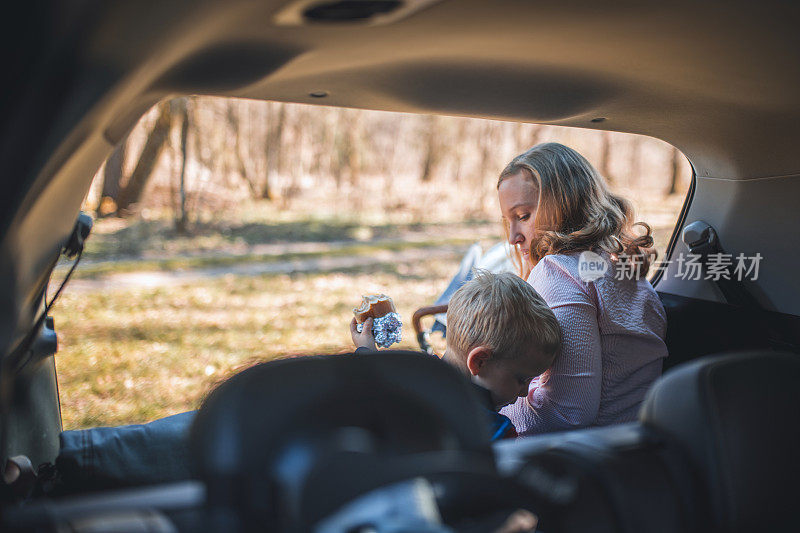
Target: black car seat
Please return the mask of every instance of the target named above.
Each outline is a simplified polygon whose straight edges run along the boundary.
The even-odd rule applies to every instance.
[[[796,530],[800,527],[794,511],[800,492],[800,416],[800,355],[758,351],[705,358],[678,368],[666,375],[650,390],[639,417],[646,427],[662,432],[679,442],[688,453],[693,466],[702,475],[709,499],[708,517],[713,530],[730,532]]]
[[[486,411],[468,381],[449,365],[418,353],[385,351],[378,354],[363,354],[305,357],[275,361],[250,368],[224,383],[207,398],[197,415],[191,433],[191,453],[199,476],[206,484],[211,529],[309,530],[310,526],[356,496],[394,481],[426,475],[446,477],[458,473],[480,477],[495,474],[494,459],[485,422]]]
[[[499,470],[508,476],[513,476],[535,493],[536,506],[540,515],[540,530],[550,532],[595,532],[656,533],[705,531],[699,511],[704,506],[699,479],[689,465],[688,458],[679,445],[660,432],[637,423],[536,436],[495,445]]]
[[[500,470],[513,473],[538,495],[542,531],[704,531],[735,532],[795,530],[799,527],[793,511],[800,492],[800,416],[796,415],[800,399],[800,358],[796,355],[771,352],[754,352],[707,357],[671,370],[655,383],[645,400],[637,423],[541,436],[495,446]]]

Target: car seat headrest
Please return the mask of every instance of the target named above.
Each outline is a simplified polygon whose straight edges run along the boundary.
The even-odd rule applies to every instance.
[[[256,365],[231,378],[210,394],[197,414],[191,436],[191,453],[199,477],[207,483],[210,503],[248,513],[247,521],[273,525],[282,521],[274,513],[301,514],[297,507],[312,501],[319,509],[304,509],[302,514],[324,516],[335,502],[405,476],[420,475],[449,463],[455,469],[460,457],[493,470],[494,464],[482,407],[468,380],[447,364],[414,352],[385,351],[377,353],[292,358]],[[332,478],[350,481],[326,487],[320,480]],[[321,495],[320,490],[336,490],[336,494]]]
[[[680,367],[663,376],[651,389],[643,404],[640,417],[643,424],[657,428],[677,438],[686,449],[707,484],[711,506],[711,519],[721,530],[734,531],[778,529],[793,517],[797,483],[800,476],[800,426],[797,411],[800,400],[800,356],[770,352],[750,352],[706,358]]]

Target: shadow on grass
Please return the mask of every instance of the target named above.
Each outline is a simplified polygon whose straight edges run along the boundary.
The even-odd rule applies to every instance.
[[[250,223],[222,228],[212,225],[198,227],[196,232],[209,234],[219,232],[225,235],[226,239],[243,241],[249,245],[271,243],[316,242],[363,240],[365,234],[370,239],[380,239],[391,238],[403,233],[424,231],[451,224],[429,223],[416,223],[369,225],[351,221],[331,219],[311,219],[307,220],[276,223]],[[469,226],[477,226],[490,222],[485,220],[466,220],[460,225]]]
[[[187,248],[191,248],[193,243],[203,241],[205,246],[216,245],[223,249],[226,245],[249,245],[308,242],[359,241],[397,237],[409,232],[433,231],[444,224],[426,224],[420,223],[367,225],[352,221],[329,219],[311,219],[307,220],[271,223],[262,222],[233,225],[209,222],[199,222],[193,225],[191,235],[179,234],[168,220],[136,220],[122,228],[112,232],[93,235],[88,242],[84,257],[94,259],[107,259],[115,257],[137,257],[149,250],[162,250],[168,242],[184,243]],[[467,220],[459,224],[467,227],[487,224],[486,220]]]
[[[423,271],[418,270],[408,271],[405,263],[377,263],[361,266],[326,270],[326,273],[357,274],[388,274],[393,276],[399,280],[420,281],[425,281],[429,280],[431,276]],[[290,274],[290,278],[296,275],[303,275],[301,274]],[[459,255],[453,254],[457,257]]]

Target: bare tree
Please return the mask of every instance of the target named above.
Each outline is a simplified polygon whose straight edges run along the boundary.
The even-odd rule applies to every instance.
[[[467,119],[459,119],[458,125],[456,131],[454,143],[455,161],[454,180],[457,184],[462,180],[464,167],[464,154],[467,150],[467,146],[471,145],[468,133],[470,128],[470,121]]]
[[[151,176],[166,143],[171,129],[172,121],[169,102],[164,101],[158,104],[158,117],[148,136],[141,154],[132,174],[120,192],[117,201],[117,216],[129,216],[134,210],[134,205],[140,202],[143,193],[146,185]]]
[[[235,173],[229,126],[227,120],[227,101],[220,99],[204,102],[195,97],[190,97],[187,101],[188,128],[187,151],[191,160],[195,162],[197,171],[209,173],[212,179],[195,180],[190,190],[188,179],[186,185],[185,210],[189,216],[204,206],[224,204],[224,198],[215,192],[220,187],[228,187],[229,176]],[[181,210],[180,206],[175,204],[176,213]],[[175,190],[175,197],[180,192]]]
[[[676,148],[672,146],[671,155],[671,169],[670,184],[666,194],[671,195],[676,193],[680,176],[681,152]]]
[[[611,136],[610,132],[603,131],[600,136],[601,151],[600,156],[600,174],[610,183],[614,182],[611,172],[610,164],[611,154]]]
[[[222,209],[245,197],[289,200],[287,196],[323,199],[337,187],[348,193],[340,206],[356,211],[368,195],[381,196],[368,206],[383,205],[388,209],[418,209],[420,220],[432,216],[430,205],[440,201],[446,210],[461,210],[465,216],[484,216],[496,176],[510,157],[548,137],[577,143],[597,157],[597,170],[616,185],[642,187],[651,176],[659,175],[665,195],[682,189],[686,165],[671,147],[659,148],[643,139],[600,131],[571,132],[534,124],[489,122],[478,119],[411,115],[372,114],[356,110],[198,97],[187,99],[185,112],[177,102],[172,116],[164,103],[154,108],[131,135],[126,144],[118,147],[98,174],[90,200],[100,216],[118,211],[120,215],[131,214],[146,189],[155,192],[147,201],[172,206],[176,225],[190,231],[200,208]],[[421,200],[409,198],[407,190],[414,182],[430,194]],[[456,186],[438,188],[427,185],[444,175]],[[616,164],[620,156],[629,169],[620,174]],[[164,143],[170,149],[168,166],[162,152]],[[386,181],[364,183],[365,175]]]
[[[478,143],[480,156],[480,160],[476,182],[477,191],[476,192],[477,203],[474,207],[473,215],[482,215],[490,187],[485,186],[486,177],[491,174],[491,169],[494,163],[493,157],[498,129],[496,123],[486,121],[481,125]]]
[[[190,126],[190,120],[186,98],[178,98],[171,101],[171,111],[180,123],[180,135],[179,148],[181,157],[179,179],[179,212],[175,219],[175,229],[178,234],[187,234],[188,228],[187,193],[186,188],[186,169],[188,158],[188,149],[187,145],[188,133]]]
[[[339,122],[334,144],[336,155],[332,171],[338,190],[341,186],[345,176],[352,187],[356,187],[359,180],[361,162],[360,157],[360,114],[358,110],[342,109],[339,115]]]
[[[424,128],[425,143],[424,147],[425,153],[420,177],[420,181],[427,182],[431,180],[432,175],[437,168],[443,156],[442,135],[442,130],[436,116],[428,116],[425,121]]]
[[[361,173],[362,159],[362,151],[363,151],[361,130],[362,126],[362,113],[358,110],[351,110],[352,116],[346,135],[347,143],[347,154],[345,160],[349,172],[350,186],[357,187]]]
[[[286,104],[280,103],[270,105],[267,116],[267,130],[265,151],[267,160],[264,184],[261,193],[261,198],[270,200],[274,198],[271,186],[271,182],[275,174],[281,172],[282,168],[282,149],[287,109]]]
[[[127,137],[118,144],[105,164],[103,172],[103,182],[100,202],[97,207],[97,217],[103,217],[115,214],[117,210],[117,201],[120,191],[120,187],[123,177],[127,141]]]
[[[309,169],[310,173],[318,176],[325,172],[330,172],[333,137],[335,118],[332,114],[333,110],[326,108],[318,108],[316,120],[311,121],[312,134],[314,141],[312,144],[312,160]]]
[[[259,197],[259,192],[254,181],[249,178],[246,160],[246,155],[242,153],[243,147],[241,140],[243,132],[242,109],[241,103],[231,100],[226,100],[226,115],[228,123],[232,133],[233,142],[232,153],[235,163],[237,172],[247,185],[253,197]],[[267,180],[266,188],[268,193],[268,184]],[[265,196],[269,200],[269,195]]]

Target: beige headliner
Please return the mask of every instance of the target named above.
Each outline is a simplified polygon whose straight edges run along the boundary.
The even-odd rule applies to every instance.
[[[87,43],[86,59],[121,74],[100,117],[108,139],[117,142],[146,107],[167,94],[204,93],[410,112],[464,115],[634,132],[661,138],[680,148],[694,163],[699,174],[737,179],[792,174],[800,171],[794,152],[799,140],[797,93],[800,69],[796,8],[785,2],[680,3],[511,1],[507,0],[445,0],[388,26],[338,25],[275,27],[272,14],[286,2],[223,1],[198,3],[170,2],[168,10],[161,2],[132,2],[110,8]],[[317,100],[308,94],[316,90],[328,91],[329,97]],[[608,119],[598,125],[589,121],[598,116]]]

